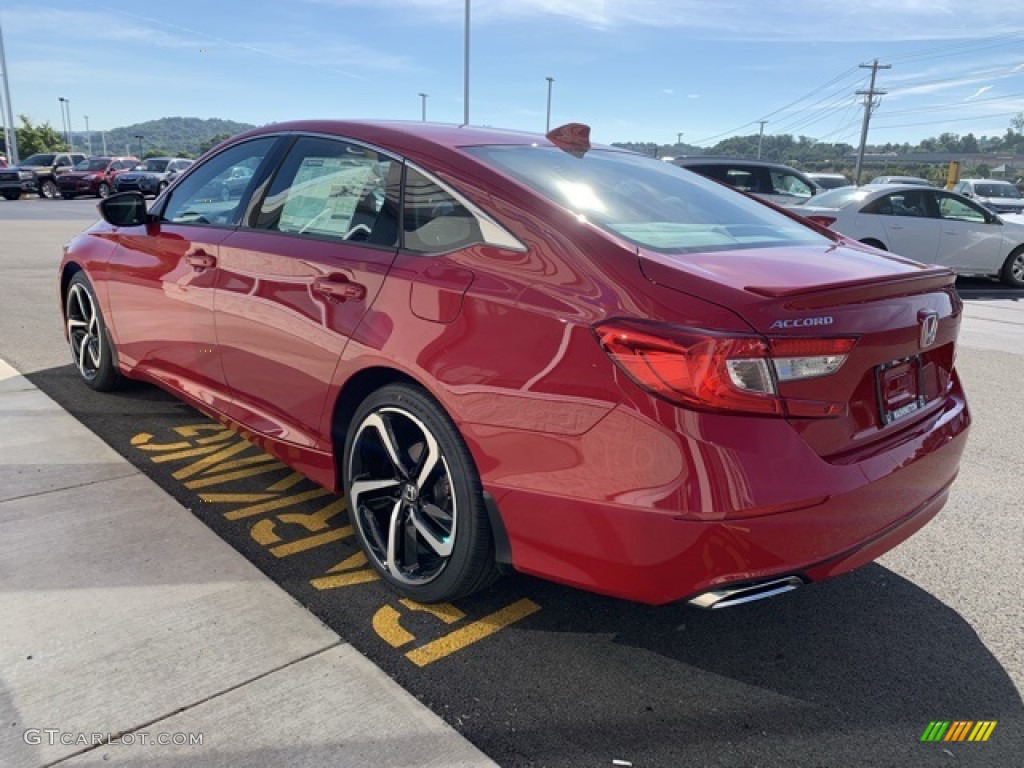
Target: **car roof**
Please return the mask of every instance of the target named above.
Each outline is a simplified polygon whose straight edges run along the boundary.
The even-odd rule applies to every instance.
[[[381,120],[323,120],[294,121],[265,125],[235,137],[237,139],[290,131],[331,134],[353,139],[399,151],[406,149],[422,149],[428,146],[441,146],[452,150],[468,146],[493,145],[537,145],[556,146],[542,134],[483,127],[415,121]],[[617,149],[598,144],[591,144],[594,148]]]

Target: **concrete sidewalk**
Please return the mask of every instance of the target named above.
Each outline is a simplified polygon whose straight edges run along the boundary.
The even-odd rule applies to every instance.
[[[7,768],[50,765],[211,766],[494,766],[491,761],[308,612],[185,509],[4,362],[0,360],[0,766]],[[126,735],[114,743],[93,744],[94,734]]]

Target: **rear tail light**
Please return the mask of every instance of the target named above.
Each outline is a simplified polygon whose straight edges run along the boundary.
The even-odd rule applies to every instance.
[[[836,221],[836,217],[832,217],[823,215],[810,215],[805,217],[806,219],[826,228],[830,227]]]
[[[599,342],[612,361],[642,388],[667,400],[701,410],[727,411],[777,416],[834,417],[846,411],[843,403],[786,399],[779,395],[778,384],[829,375],[839,370],[857,340],[853,338],[803,339],[783,338],[766,339],[753,335],[728,334],[628,320],[616,320],[598,325],[594,329]]]

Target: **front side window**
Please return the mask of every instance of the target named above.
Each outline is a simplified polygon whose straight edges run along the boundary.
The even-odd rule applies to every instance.
[[[921,218],[929,215],[925,191],[904,191],[889,195],[878,202],[879,209],[874,212],[896,216]]]
[[[985,213],[979,208],[960,199],[947,195],[940,195],[938,202],[939,211],[941,218],[946,219],[979,223],[984,223],[987,219]]]
[[[257,168],[276,141],[276,137],[265,137],[236,145],[208,159],[175,188],[163,212],[163,220],[176,223],[233,226],[238,222],[246,196],[223,194],[223,181],[238,167]]]
[[[531,188],[554,203],[612,233],[647,248],[670,253],[707,252],[779,246],[832,244],[831,239],[760,203],[722,188],[720,184],[669,163],[625,152],[610,150],[590,150],[580,158],[552,146],[470,146],[463,151]]]
[[[281,166],[255,220],[254,227],[262,229],[379,245],[394,245],[397,241],[397,211],[394,204],[387,204],[388,188],[402,168],[398,162],[369,148],[343,141],[314,137],[301,137],[295,142]]]
[[[804,199],[810,198],[813,194],[813,189],[798,177],[790,173],[775,171],[770,172],[774,189],[776,193]]]

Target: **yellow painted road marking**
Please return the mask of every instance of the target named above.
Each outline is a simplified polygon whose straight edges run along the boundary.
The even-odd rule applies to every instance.
[[[312,499],[330,495],[330,491],[322,488],[316,488],[306,492],[292,495],[265,502],[228,511],[224,515],[227,520],[236,520],[257,515],[303,502]]]
[[[415,637],[400,625],[401,616],[399,612],[389,605],[385,605],[375,613],[372,619],[372,625],[375,632],[383,639],[393,647],[398,648],[413,641]]]
[[[171,475],[178,480],[183,480],[200,473],[237,454],[252,448],[252,444],[243,439],[239,439],[231,445],[221,448],[199,460],[174,471]]]
[[[208,503],[253,503],[278,498],[278,494],[266,493],[205,493],[200,495],[201,500]]]
[[[228,482],[278,471],[285,468],[283,464],[269,457],[270,463],[262,457],[257,457],[262,461],[263,465],[241,470],[202,477],[185,483],[185,487],[191,490],[195,490]]]
[[[285,557],[352,536],[354,532],[350,525],[345,527],[308,537],[292,542],[271,547],[270,552],[279,558]]]
[[[524,598],[479,620],[406,653],[406,657],[416,665],[422,667],[446,657],[468,646],[494,634],[500,630],[540,610],[540,606],[528,599]]]
[[[292,472],[292,473],[276,483],[270,486],[267,490],[270,491],[280,492],[288,490],[301,481],[306,479],[305,476],[297,472]]]
[[[411,610],[429,613],[437,618],[446,624],[451,624],[465,618],[465,613],[449,603],[435,604],[431,605],[425,604],[421,604],[406,598],[398,600],[402,605]]]
[[[310,581],[311,586],[319,590],[324,590],[350,586],[379,580],[380,576],[371,568],[367,567],[367,559],[365,553],[359,551],[328,570],[327,574],[335,574],[315,578]]]

